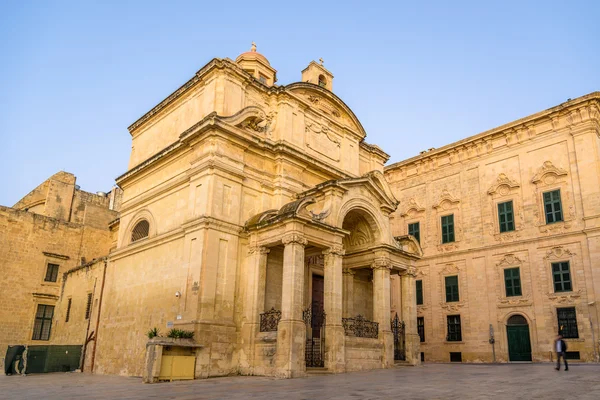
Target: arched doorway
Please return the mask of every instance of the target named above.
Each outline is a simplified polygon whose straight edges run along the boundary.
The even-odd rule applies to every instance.
[[[532,361],[530,337],[528,323],[525,317],[521,315],[512,315],[507,322],[507,333],[509,356],[509,361]]]

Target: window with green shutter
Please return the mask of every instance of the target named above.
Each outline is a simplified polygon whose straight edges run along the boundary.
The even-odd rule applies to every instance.
[[[514,296],[518,296],[522,295],[520,280],[520,268],[516,267],[517,268],[509,268],[504,270],[504,274],[506,295],[508,297]]]
[[[498,213],[500,233],[505,232],[514,231],[515,227],[514,222],[513,201],[507,201],[509,202],[498,203]]]
[[[552,191],[543,193],[544,210],[547,224],[563,221],[562,208],[560,190],[556,190]]]
[[[408,224],[408,234],[414,236],[416,240],[420,243],[420,224],[421,223],[418,222],[414,223]]]
[[[453,214],[441,217],[442,233],[442,243],[450,243],[455,241],[454,226],[454,218]]]
[[[416,280],[416,297],[417,305],[422,305],[423,303],[423,287],[422,280]]]
[[[459,293],[458,280],[458,276],[446,276],[445,279],[446,298],[446,302],[455,302],[459,301]]]
[[[572,284],[570,276],[570,266],[568,261],[566,262],[562,262],[552,263],[552,272],[553,276],[554,288],[555,292],[564,292],[572,290]]]

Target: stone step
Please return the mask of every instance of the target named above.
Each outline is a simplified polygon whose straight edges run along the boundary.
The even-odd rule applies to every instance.
[[[333,374],[327,368],[317,367],[307,367],[306,370],[307,374],[312,375],[316,375]]]

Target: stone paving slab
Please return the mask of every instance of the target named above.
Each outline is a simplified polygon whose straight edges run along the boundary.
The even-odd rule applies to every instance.
[[[304,399],[521,399],[600,399],[600,364],[571,364],[569,371],[555,371],[552,364],[514,364],[492,365],[452,364],[427,364],[421,367],[409,367],[334,375],[321,375],[288,380],[260,377],[230,377],[156,384],[143,384],[140,378],[64,373],[44,374],[24,376],[0,376],[0,399],[183,399],[283,399],[287,400]]]

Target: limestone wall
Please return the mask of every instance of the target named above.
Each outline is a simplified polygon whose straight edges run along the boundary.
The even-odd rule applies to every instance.
[[[534,361],[548,361],[558,327],[556,308],[576,306],[579,339],[568,339],[569,351],[580,351],[581,361],[592,361],[594,356],[590,320],[596,328],[599,316],[595,304],[600,286],[597,243],[600,208],[600,171],[598,94],[592,94],[482,134],[388,167],[384,173],[400,203],[391,223],[394,235],[406,235],[409,223],[419,222],[421,244],[425,257],[418,262],[418,278],[423,281],[424,304],[418,307],[418,313],[425,320],[425,340],[421,348],[427,361],[449,361],[449,352],[462,352],[463,362],[492,362],[492,346],[488,343],[491,325],[495,333],[496,360],[508,361],[506,322],[511,315],[520,314],[528,320]],[[546,225],[542,193],[560,189],[564,221]],[[554,293],[551,262],[570,261],[573,291]],[[506,201],[513,201],[516,230],[502,234],[499,229],[497,204]],[[507,297],[504,286],[504,268],[519,267],[523,296]],[[446,319],[448,315],[461,315],[463,339],[460,343],[446,342]],[[454,214],[456,241],[442,244],[440,217]],[[444,276],[459,275],[459,302],[446,302]]]
[[[0,307],[0,363],[2,365],[8,344],[47,344],[47,341],[31,341],[37,304],[55,305],[60,294],[63,273],[79,264],[83,256],[88,260],[107,254],[110,244],[108,229],[98,229],[77,224],[60,221],[56,219],[36,214],[0,206],[0,269],[3,273],[0,283],[0,292],[6,296]],[[45,278],[48,263],[59,264],[58,278],[56,282],[45,282]]]

